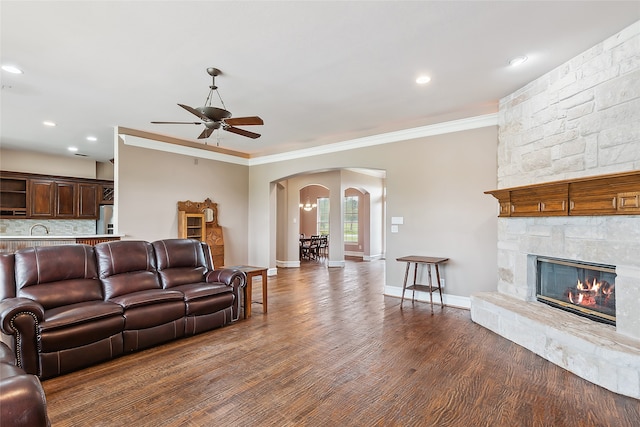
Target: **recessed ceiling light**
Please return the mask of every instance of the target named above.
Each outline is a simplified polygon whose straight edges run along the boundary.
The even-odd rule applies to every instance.
[[[430,77],[425,75],[421,75],[416,79],[416,83],[421,84],[425,84],[431,81],[431,79]]]
[[[43,125],[51,127],[55,127],[56,125],[56,123],[52,121],[43,121]]]
[[[85,138],[89,141],[90,141],[94,142],[97,141],[97,137],[93,136],[88,136]]]
[[[78,150],[78,148],[76,147],[70,146],[69,148],[68,146],[68,151],[75,152],[79,151]]]
[[[23,72],[22,70],[17,67],[13,65],[2,65],[1,69],[2,68],[5,71],[15,74],[22,74]]]
[[[528,57],[526,56],[521,56],[511,59],[509,62],[510,65],[515,67],[520,65],[527,61]]]

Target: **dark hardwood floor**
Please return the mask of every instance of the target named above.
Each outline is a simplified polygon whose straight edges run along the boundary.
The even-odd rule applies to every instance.
[[[384,277],[384,262],[347,262],[346,268],[326,268],[322,262],[305,262],[301,269],[280,269],[277,276],[269,278],[269,311],[265,316],[259,303],[253,305],[253,316],[227,327],[120,358],[116,360],[43,382],[52,426],[486,426],[640,426],[640,401],[602,389],[556,366],[521,347],[473,323],[467,310],[437,307],[432,316],[428,304],[406,302],[400,310],[399,299],[381,296]],[[253,301],[261,301],[260,286],[255,280]]]

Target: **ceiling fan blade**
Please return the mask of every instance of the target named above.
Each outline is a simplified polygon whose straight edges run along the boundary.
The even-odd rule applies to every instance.
[[[262,119],[260,117],[256,116],[252,116],[248,117],[242,117],[225,119],[225,123],[226,123],[233,126],[240,125],[263,125],[264,123]]]
[[[213,129],[205,128],[202,132],[198,137],[198,139],[203,139],[207,138],[212,134],[215,129]]]
[[[185,122],[167,121],[153,121],[150,123],[155,124],[192,124],[199,125],[203,123],[201,122]]]
[[[258,138],[262,135],[256,133],[237,128],[230,126],[225,126],[224,129],[225,130],[236,134],[254,139]]]
[[[179,104],[178,105],[193,114],[205,121],[210,121],[211,119],[199,111],[189,106],[182,104],[177,103]]]

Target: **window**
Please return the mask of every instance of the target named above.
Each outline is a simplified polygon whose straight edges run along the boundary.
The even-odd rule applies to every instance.
[[[344,200],[344,243],[358,243],[358,196],[346,196]]]
[[[322,235],[329,235],[329,198],[317,198],[317,234]]]

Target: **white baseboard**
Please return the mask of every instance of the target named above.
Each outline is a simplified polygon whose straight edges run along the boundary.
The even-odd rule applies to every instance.
[[[445,305],[459,308],[470,309],[471,305],[469,297],[465,297],[443,293],[443,301]],[[402,297],[402,288],[394,286],[385,286],[384,291],[384,295],[400,298]],[[415,291],[415,300],[422,302],[429,302],[429,292]],[[405,300],[410,299],[411,301],[412,291],[407,291],[405,295]],[[437,300],[439,304],[439,294],[434,293],[433,297],[434,304]]]
[[[300,267],[300,261],[298,260],[286,261],[282,261],[276,260],[276,267],[287,268],[296,268]]]
[[[346,264],[344,260],[340,261],[334,261],[328,260],[327,262],[327,266],[330,267],[339,267],[344,268]]]

